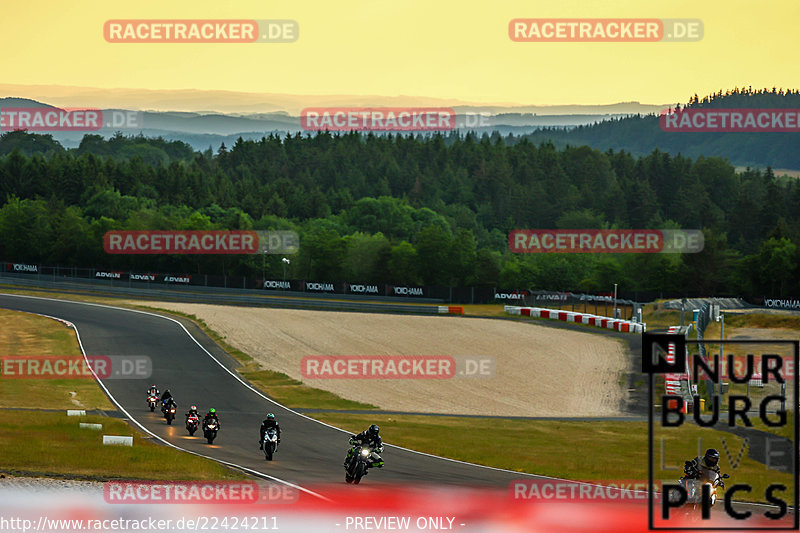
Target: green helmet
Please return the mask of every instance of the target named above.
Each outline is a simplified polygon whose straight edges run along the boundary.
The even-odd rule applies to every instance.
[[[210,408],[209,411],[210,414],[215,414],[216,412],[214,408]]]

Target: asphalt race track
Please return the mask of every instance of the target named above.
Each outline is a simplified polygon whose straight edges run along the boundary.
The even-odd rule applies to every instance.
[[[279,405],[257,392],[230,371],[237,363],[215,350],[215,356],[202,345],[211,347],[214,343],[200,332],[189,333],[178,321],[153,314],[95,304],[0,294],[0,308],[36,313],[66,320],[75,324],[85,355],[146,355],[152,359],[153,373],[149,379],[103,379],[102,384],[117,405],[134,424],[166,442],[182,449],[231,464],[263,478],[291,485],[313,496],[324,496],[313,491],[316,486],[345,485],[342,462],[348,449],[348,433],[316,421]],[[382,469],[372,469],[357,490],[367,490],[398,485],[432,484],[456,487],[490,487],[507,489],[512,481],[546,478],[455,461],[412,451],[386,444],[383,455],[387,465]],[[214,406],[220,415],[221,430],[213,445],[208,445],[200,430],[191,438],[184,426],[184,414],[190,404],[196,404],[201,415]],[[267,412],[274,412],[282,428],[282,442],[272,462],[266,461],[258,445],[259,425]],[[158,409],[152,414],[146,404],[146,390],[152,384],[171,390],[179,408],[176,419],[171,426],[167,425]],[[769,506],[754,504],[735,503],[736,508],[762,514]]]
[[[233,368],[232,362],[219,359],[219,363],[176,321],[145,313],[84,303],[5,295],[0,295],[0,307],[42,314],[70,321],[76,326],[86,355],[147,355],[152,359],[153,373],[150,379],[105,379],[101,382],[119,406],[147,431],[181,448],[241,466],[301,486],[344,482],[343,460],[348,448],[348,433],[320,423],[280,406],[256,392],[221,367]],[[452,461],[386,445],[383,455],[387,465],[382,469],[372,469],[361,485],[434,483],[443,485],[508,487],[511,481],[533,476]],[[201,415],[214,406],[220,417],[221,429],[213,445],[208,445],[200,430],[191,438],[183,425],[184,414],[191,403],[197,405]],[[282,428],[281,444],[272,462],[267,462],[258,446],[259,425],[268,411],[274,412]],[[146,389],[154,383],[162,390],[169,387],[180,409],[172,426],[168,426],[158,409],[152,414],[146,404]]]

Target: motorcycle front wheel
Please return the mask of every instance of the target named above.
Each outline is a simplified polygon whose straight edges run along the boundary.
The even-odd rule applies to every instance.
[[[358,463],[360,464],[357,464],[355,469],[353,483],[355,484],[359,484],[365,472],[365,465],[362,463]]]

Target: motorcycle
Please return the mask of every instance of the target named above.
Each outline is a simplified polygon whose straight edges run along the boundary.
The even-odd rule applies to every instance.
[[[345,481],[348,483],[359,484],[362,477],[366,475],[368,471],[371,455],[374,449],[365,444],[355,444],[351,456],[350,460],[345,467]]]
[[[168,425],[171,425],[173,420],[175,419],[175,415],[177,408],[177,406],[174,401],[168,400],[162,407],[162,411],[166,420]]]
[[[199,424],[199,417],[196,415],[189,415],[186,420],[186,428],[192,437],[198,428]]]
[[[147,401],[149,407],[152,413],[155,409],[156,408],[158,399],[156,395],[149,395]]]
[[[278,444],[278,440],[277,433],[275,428],[269,427],[266,431],[264,438],[262,442],[262,449],[264,452],[266,459],[267,460],[271,461],[275,452],[277,451]]]
[[[212,420],[208,422],[204,422],[203,426],[204,436],[207,440],[208,444],[212,444],[214,439],[216,438],[219,427],[218,423]]]
[[[705,469],[700,473],[700,477],[696,479],[684,478],[682,483],[687,492],[686,509],[686,516],[695,519],[699,516],[698,513],[702,513],[703,499],[703,486],[707,485],[709,488],[710,507],[713,507],[717,499],[717,490],[719,486],[724,486],[723,480],[731,477],[727,474],[722,475],[712,470]]]

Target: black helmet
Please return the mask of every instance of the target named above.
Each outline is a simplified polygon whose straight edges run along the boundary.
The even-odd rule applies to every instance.
[[[704,457],[706,463],[710,466],[716,466],[720,458],[720,453],[714,448],[706,450]]]
[[[374,435],[378,435],[379,431],[379,426],[378,426],[374,424],[369,427],[369,432]]]

